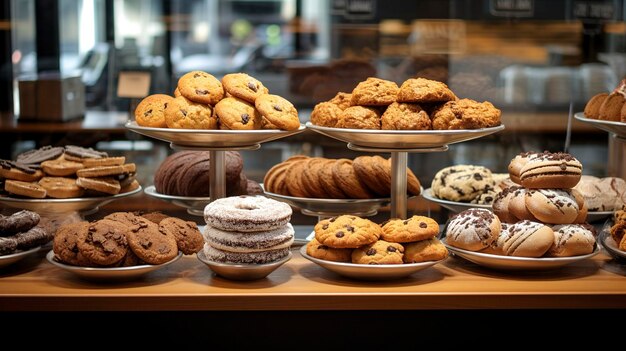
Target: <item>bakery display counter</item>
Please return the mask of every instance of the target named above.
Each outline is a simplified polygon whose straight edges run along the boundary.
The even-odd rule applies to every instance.
[[[293,258],[264,279],[244,282],[233,281],[218,277],[194,256],[185,256],[163,269],[146,274],[143,278],[127,282],[95,283],[81,279],[56,267],[45,260],[44,250],[0,271],[0,311],[225,311],[230,310],[251,311],[396,310],[519,309],[589,309],[626,308],[626,266],[618,264],[603,252],[590,259],[577,262],[553,271],[521,273],[501,272],[487,269],[454,257],[402,279],[377,282],[354,280],[342,277],[308,261],[299,254],[299,247],[292,247]]]

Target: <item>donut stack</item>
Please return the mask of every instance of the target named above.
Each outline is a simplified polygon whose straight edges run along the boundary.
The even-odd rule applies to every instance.
[[[291,207],[285,203],[260,196],[235,196],[216,200],[207,205],[204,210],[204,217],[207,224],[203,234],[205,240],[204,253],[207,259],[215,262],[237,264],[264,264],[278,261],[288,256],[290,247],[294,240],[294,229],[289,222],[293,213]]]
[[[447,228],[447,241],[450,245],[468,250],[503,255],[529,257],[538,257],[549,256],[556,257],[582,255],[592,252],[595,246],[595,232],[592,227],[586,224],[587,208],[583,196],[573,188],[580,180],[582,173],[582,164],[570,154],[545,152],[540,153],[526,152],[518,155],[511,161],[508,168],[511,180],[518,185],[507,188],[497,195],[493,203],[493,213],[487,210],[471,209],[460,213],[452,218]]]

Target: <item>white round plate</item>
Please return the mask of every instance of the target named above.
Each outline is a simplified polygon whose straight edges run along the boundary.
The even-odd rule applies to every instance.
[[[609,132],[614,133],[623,138],[626,138],[626,123],[603,120],[598,120],[585,117],[584,112],[579,112],[574,114],[574,118],[580,121],[590,124],[599,129]]]
[[[481,208],[490,209],[493,207],[489,204],[475,204],[467,202],[459,202],[440,199],[436,197],[432,194],[432,188],[427,188],[422,192],[422,196],[429,201],[434,202],[447,209],[454,212],[461,212],[468,209],[473,208]]]
[[[309,256],[306,252],[306,244],[300,248],[300,252],[303,257],[314,263],[315,263],[328,270],[343,276],[350,278],[362,280],[387,280],[400,279],[444,261],[445,260],[435,261],[430,261],[418,263],[402,264],[370,265],[339,262],[324,260]]]
[[[598,237],[598,241],[611,256],[617,259],[626,259],[626,251],[620,250],[608,231],[609,227],[601,231]]]
[[[40,213],[55,214],[60,214],[78,211],[79,212],[88,212],[97,210],[98,208],[116,200],[139,193],[142,189],[141,185],[140,187],[131,191],[119,194],[107,196],[59,199],[50,198],[40,199],[4,197],[0,197],[0,204],[6,205],[14,208],[25,209]]]
[[[38,246],[32,248],[28,250],[16,252],[8,255],[4,255],[0,256],[0,268],[2,268],[8,266],[25,258],[30,255],[35,253],[38,252],[41,247],[42,246]]]
[[[212,261],[207,258],[202,249],[196,255],[198,259],[209,267],[214,272],[218,275],[228,279],[244,281],[251,280],[256,280],[264,278],[285,263],[291,259],[293,255],[290,250],[287,256],[278,261],[265,264],[234,264]]]
[[[447,244],[444,237],[442,241],[450,252],[462,258],[484,267],[500,270],[517,271],[531,271],[555,269],[572,263],[593,257],[601,251],[597,245],[592,253],[583,255],[568,257],[550,257],[532,258],[508,256],[490,254],[470,251],[458,248]]]
[[[204,207],[211,202],[210,197],[189,197],[169,195],[162,194],[157,192],[155,187],[156,186],[152,185],[147,187],[144,191],[147,195],[151,196],[156,198],[173,204],[187,209],[187,212],[192,215],[203,216]]]
[[[185,147],[225,148],[234,147],[246,147],[282,138],[302,132],[305,128],[303,124],[300,125],[299,129],[291,131],[275,130],[211,130],[189,129],[153,128],[140,126],[134,121],[130,121],[124,126],[132,131],[149,137],[169,142],[175,145]]]
[[[359,146],[369,148],[396,149],[407,149],[436,148],[456,143],[474,139],[498,132],[504,129],[504,124],[494,127],[478,129],[456,130],[380,130],[355,129],[335,128],[318,126],[313,124],[310,121],[306,123],[306,127],[324,135]]]
[[[125,267],[114,267],[110,268],[94,267],[84,267],[69,265],[61,262],[56,259],[53,250],[51,250],[47,253],[46,258],[49,262],[58,267],[74,274],[81,278],[92,280],[106,281],[129,280],[137,278],[148,273],[162,268],[176,261],[182,257],[182,252],[179,252],[175,258],[165,263],[157,265],[151,265],[147,264]]]

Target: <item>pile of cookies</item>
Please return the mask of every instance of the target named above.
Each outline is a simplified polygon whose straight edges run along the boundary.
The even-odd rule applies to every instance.
[[[160,214],[150,214],[140,215],[129,212],[116,212],[106,216],[102,219],[90,222],[82,221],[64,225],[58,228],[54,237],[53,248],[56,260],[70,265],[86,267],[125,267],[146,264],[156,265],[165,263],[175,258],[180,251],[184,254],[194,254],[202,249],[203,239],[196,223]]]
[[[280,96],[269,93],[269,89],[262,84],[259,80],[245,73],[233,73],[224,75],[221,81],[209,73],[201,71],[192,71],[183,75],[178,81],[177,87],[174,92],[174,97],[164,94],[154,94],[146,97],[140,102],[135,110],[135,120],[139,126],[158,128],[242,130],[265,129],[296,130],[300,127],[300,123],[297,110],[292,103]]]
[[[612,211],[620,209],[626,204],[626,180],[616,177],[605,177],[601,178],[588,175],[582,175],[581,179],[574,189],[580,192],[584,199],[586,205],[589,211]]]
[[[0,256],[12,254],[21,251],[25,251],[38,246],[46,244],[53,239],[53,234],[41,221],[41,217],[35,212],[26,210],[22,210],[9,216],[0,215]]]
[[[236,196],[216,200],[207,205],[204,210],[204,217],[207,224],[203,233],[206,242],[203,251],[207,259],[217,262],[233,264],[265,264],[281,260],[289,255],[289,251],[294,239],[294,230],[290,222],[292,211],[290,206],[281,202],[260,196]]]
[[[329,159],[321,157],[310,157],[302,155],[296,155],[272,167],[266,174],[264,178],[264,186],[266,191],[273,193],[290,196],[306,198],[365,199],[390,196],[391,188],[391,161],[380,156],[359,156],[353,160],[347,159]],[[407,192],[411,195],[419,195],[421,191],[421,186],[418,179],[408,167],[407,169]]]
[[[622,122],[626,123],[626,77],[620,83],[612,92],[608,93],[605,92],[594,95],[587,103],[584,109],[584,116],[591,119],[596,119],[617,122]]]
[[[339,92],[330,100],[316,104],[310,116],[311,123],[320,126],[338,128],[386,130],[444,130],[475,129],[499,126],[501,123],[501,111],[488,101],[480,102],[470,99],[459,99],[445,83],[423,78],[409,78],[399,86],[393,81],[371,77],[356,86],[351,93]]]
[[[351,215],[343,215],[322,220],[315,225],[315,237],[307,244],[306,251],[308,256],[330,261],[377,265],[382,264],[392,264],[415,263],[430,261],[438,261],[444,259],[449,255],[445,247],[436,237],[439,233],[439,226],[436,221],[428,217],[414,215],[406,220],[398,219],[392,219],[381,225],[366,219]]]
[[[434,197],[445,200],[478,204],[492,204],[497,194],[507,187],[515,184],[511,182],[508,173],[494,173],[489,169],[483,166],[473,165],[456,165],[443,168],[436,173],[431,184],[431,191]]]
[[[497,255],[535,258],[544,257],[564,257],[588,254],[594,251],[596,243],[595,238],[596,232],[592,225],[584,224],[566,224],[552,225],[526,219],[511,223],[502,222],[494,213],[486,209],[475,209],[466,210],[457,214],[451,218],[446,228],[446,243],[452,246],[467,250]]]
[[[136,168],[135,163],[125,163],[125,157],[109,157],[107,153],[88,148],[69,145],[64,147],[45,146],[41,148],[28,151],[17,156],[16,161],[6,160],[0,160],[0,176],[4,181],[4,189],[8,194],[33,198],[74,198],[86,196],[108,196],[131,191],[138,188],[140,184],[135,180]]]
[[[613,216],[613,225],[610,227],[609,232],[612,238],[615,242],[619,250],[626,251],[626,238],[625,240],[626,234],[626,210],[616,210]]]

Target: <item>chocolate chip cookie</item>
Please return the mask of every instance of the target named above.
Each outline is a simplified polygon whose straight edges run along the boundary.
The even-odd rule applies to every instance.
[[[272,125],[278,127],[278,129],[291,131],[300,128],[300,123],[297,110],[291,102],[280,96],[271,94],[263,94],[256,98],[255,102],[255,106],[262,116],[268,120]]]
[[[146,97],[138,104],[134,112],[135,119],[138,125],[141,126],[156,128],[167,128],[165,117],[165,111],[174,98],[168,95],[162,94],[154,94]]]
[[[382,239],[391,242],[404,243],[418,241],[428,239],[434,237],[439,234],[439,225],[433,218],[415,215],[407,219],[391,219],[382,226]]]
[[[187,99],[183,96],[174,98],[165,111],[165,119],[167,127],[181,129],[217,129],[219,123],[213,113],[213,107],[207,104],[197,103]]]
[[[404,247],[398,243],[388,242],[383,240],[379,240],[373,243],[363,246],[353,250],[351,256],[352,263],[377,265],[382,264],[403,264]]]
[[[254,105],[244,100],[234,97],[229,97],[221,100],[215,107],[216,116],[219,120],[221,129],[240,130],[247,130],[260,129],[262,124],[262,120],[261,116],[254,106]]]
[[[161,233],[166,232],[166,235],[174,235],[179,250],[183,252],[183,254],[188,255],[199,252],[204,247],[204,240],[200,232],[196,223],[191,221],[187,221],[174,217],[170,217],[164,219],[159,222],[159,230]]]
[[[306,250],[307,255],[320,259],[331,261],[340,262],[351,262],[352,249],[334,248],[324,245],[320,243],[314,238],[309,242],[307,243]]]
[[[233,96],[244,100],[252,104],[255,103],[256,98],[264,94],[268,94],[269,90],[257,79],[245,73],[231,73],[223,76],[222,81],[225,91]]]
[[[315,237],[321,244],[336,248],[357,248],[374,242],[378,240],[382,234],[382,230],[379,225],[367,219],[362,218],[350,215],[343,215],[341,216],[323,220],[317,223],[314,229],[315,233]]]
[[[131,249],[139,258],[149,264],[162,264],[175,258],[178,254],[178,248],[176,240],[173,234],[166,231],[160,231],[158,225],[146,219],[140,217],[136,217],[137,225],[132,226],[127,232],[128,242]]]
[[[193,102],[201,104],[214,105],[224,97],[224,89],[221,82],[211,74],[201,71],[192,71],[185,74],[179,79],[177,88],[182,96]],[[203,128],[206,129],[215,129],[213,128]]]
[[[77,246],[81,254],[90,261],[97,265],[108,266],[113,265],[120,261],[127,254],[128,246],[126,235],[127,229],[119,223],[107,219],[103,219],[90,223],[86,226],[78,228],[78,233]]]

